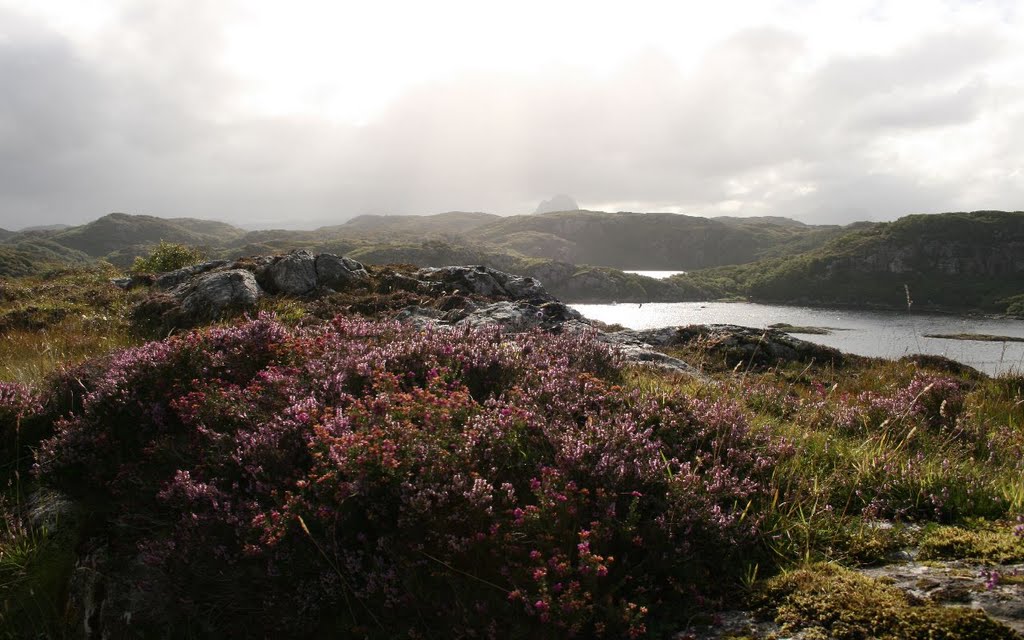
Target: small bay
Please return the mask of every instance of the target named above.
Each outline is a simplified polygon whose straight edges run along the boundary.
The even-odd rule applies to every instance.
[[[1024,321],[1016,319],[909,312],[856,310],[742,303],[710,302],[669,303],[575,304],[574,308],[589,318],[634,329],[643,329],[694,324],[731,324],[759,328],[778,323],[785,323],[799,327],[821,327],[830,330],[825,334],[794,334],[799,338],[859,355],[893,359],[912,354],[941,355],[969,365],[991,375],[1015,372],[1024,374],[1024,342],[981,341],[926,337],[925,334],[980,334],[1024,338]]]

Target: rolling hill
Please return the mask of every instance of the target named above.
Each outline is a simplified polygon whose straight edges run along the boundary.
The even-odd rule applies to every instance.
[[[819,247],[791,256],[766,259],[755,263],[710,269],[677,277],[682,281],[699,284],[721,295],[739,295],[761,301],[867,307],[906,308],[908,290],[913,308],[1006,311],[1015,297],[1024,294],[1024,212],[975,211],[929,215],[911,215],[889,223],[858,223]]]

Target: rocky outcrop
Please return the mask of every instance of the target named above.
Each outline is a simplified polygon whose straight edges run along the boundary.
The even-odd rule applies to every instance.
[[[550,199],[542,201],[535,210],[534,214],[539,214],[555,212],[570,211],[574,211],[579,210],[578,204],[573,198],[565,194],[558,194]]]
[[[181,268],[176,270],[159,275],[153,283],[154,287],[164,290],[169,290],[181,285],[198,275],[204,273],[223,267],[230,263],[226,260],[214,260]]]
[[[234,311],[253,308],[263,294],[252,273],[243,269],[231,269],[202,274],[172,290],[171,294],[180,301],[181,313],[193,323],[217,320]]]
[[[234,261],[218,260],[201,263],[159,275],[152,282],[152,295],[137,306],[134,315],[140,325],[164,333],[175,329],[191,327],[255,309],[260,298],[268,294],[306,296],[319,292],[329,293],[369,281],[369,275],[360,262],[330,254],[315,255],[307,251],[298,251],[282,256],[259,256]]]
[[[316,267],[316,257],[308,251],[302,250],[287,255],[274,262],[265,271],[263,280],[268,291],[281,294],[301,296],[309,294],[317,288],[318,282]]]
[[[480,265],[475,266],[454,266],[421,269],[414,274],[417,279],[438,284],[440,289],[446,292],[460,292],[489,297],[502,297],[516,300],[547,301],[554,300],[537,279],[510,274]]]
[[[802,340],[774,329],[758,329],[733,325],[691,325],[676,329],[676,334],[663,344],[680,345],[695,343],[710,353],[721,355],[729,366],[743,365],[754,367],[772,366],[786,362],[815,363],[821,364],[830,362],[840,367],[848,358],[855,357],[844,354],[836,349]],[[655,330],[662,336],[666,330]]]
[[[434,326],[441,325],[471,327],[479,327],[497,325],[510,332],[517,332],[539,329],[554,332],[592,327],[580,313],[557,301],[535,304],[525,301],[505,301],[480,305],[464,299],[461,305],[453,308],[409,307],[398,313],[396,319],[415,323],[420,326]]]
[[[315,259],[315,268],[318,285],[334,290],[339,291],[364,283],[369,280],[369,275],[362,264],[349,258],[324,253],[319,255]]]
[[[578,312],[554,298],[536,277],[515,275],[484,266],[452,266],[405,271],[391,268],[377,269],[373,276],[357,261],[329,254],[316,255],[304,250],[285,255],[254,257],[233,262],[215,261],[160,275],[153,285],[155,294],[137,308],[136,317],[157,318],[157,327],[164,332],[224,318],[230,314],[252,310],[264,295],[314,296],[358,289],[375,304],[349,297],[341,309],[391,317],[423,326],[451,326],[468,327],[499,326],[510,333],[537,329],[551,332],[596,331],[598,339],[618,348],[627,362],[647,364],[694,376],[702,375],[687,363],[663,352],[667,349],[695,344],[710,353],[719,354],[729,365],[770,366],[783,362],[831,362],[841,365],[845,356],[836,350],[794,338],[782,332],[725,325],[677,327],[639,331],[601,332]],[[566,276],[556,263],[552,275]]]

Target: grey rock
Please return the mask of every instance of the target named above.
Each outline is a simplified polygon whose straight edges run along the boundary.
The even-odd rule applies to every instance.
[[[369,275],[362,264],[349,258],[324,253],[317,256],[315,260],[315,269],[318,285],[338,291],[346,289],[353,285],[369,281]]]
[[[623,356],[627,362],[650,365],[704,380],[708,380],[704,374],[684,361],[655,350],[654,346],[664,347],[672,344],[678,339],[679,327],[669,327],[667,328],[642,331],[627,330],[599,334],[598,339],[617,348]]]
[[[198,264],[189,266],[162,274],[155,279],[153,286],[159,290],[169,290],[179,286],[198,275],[220,268],[228,264],[228,260],[215,260],[205,262]]]
[[[69,637],[92,639],[127,638],[165,638],[176,637],[173,622],[175,618],[173,591],[164,574],[148,566],[140,553],[115,553],[104,543],[92,539],[88,545],[88,550],[80,554],[70,578],[65,616],[68,629],[74,631]]]
[[[1012,583],[999,583],[990,589],[986,585],[985,571],[997,571],[1004,575],[1024,574],[1024,564],[1000,565],[989,565],[962,559],[921,563],[912,561],[864,569],[860,572],[873,578],[886,580],[912,597],[949,606],[966,606],[983,610],[986,614],[1020,634],[1024,634],[1024,585]]]
[[[429,283],[438,283],[442,290],[450,292],[459,291],[463,293],[492,297],[504,297],[516,300],[526,300],[534,302],[549,301],[554,299],[536,278],[513,275],[481,265],[473,266],[453,266],[421,269],[416,272],[416,278]]]
[[[741,365],[755,367],[772,366],[786,362],[810,362],[842,364],[848,359],[856,357],[844,354],[837,349],[805,341],[774,329],[760,329],[731,325],[692,325],[676,328],[677,335],[666,344],[684,344],[694,341],[700,341],[703,347],[713,353],[721,354],[730,366]]]
[[[284,256],[267,268],[265,275],[265,285],[270,292],[301,296],[312,292],[318,287],[318,281],[315,255],[306,250],[300,250]]]
[[[485,296],[504,296],[506,292],[488,268],[483,266],[450,266],[435,268],[424,268],[416,272],[416,278],[422,280],[441,283],[446,291],[457,291]]]
[[[180,300],[181,313],[187,321],[194,323],[220,319],[226,312],[254,308],[262,293],[252,272],[241,269],[234,269],[203,274],[170,292]]]

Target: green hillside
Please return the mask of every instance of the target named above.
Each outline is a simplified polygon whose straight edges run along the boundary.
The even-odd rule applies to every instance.
[[[698,284],[721,295],[742,295],[754,300],[796,303],[827,304],[897,308],[907,306],[907,290],[916,308],[1006,312],[1012,297],[1024,294],[1024,212],[980,211],[908,216],[891,223],[853,225],[818,248],[791,256],[767,259],[756,263],[709,269],[677,277],[681,281]]]
[[[342,225],[325,227],[320,231],[346,233],[351,232],[405,234],[417,235],[430,234],[463,234],[501,218],[497,215],[479,212],[464,212],[455,211],[425,216],[409,215],[360,215]]]
[[[780,225],[769,219],[722,221],[708,218],[667,213],[613,213],[590,211],[575,211],[502,218],[472,231],[469,235],[473,238],[534,256],[625,269],[693,269],[750,262],[779,244],[807,236],[817,229],[787,220]]]
[[[229,224],[212,221],[187,218],[166,219],[143,215],[132,215],[121,213],[111,213],[87,224],[63,230],[50,236],[55,242],[94,257],[100,257],[132,246],[157,244],[160,240],[191,245],[222,245],[245,236],[245,231]]]

